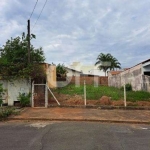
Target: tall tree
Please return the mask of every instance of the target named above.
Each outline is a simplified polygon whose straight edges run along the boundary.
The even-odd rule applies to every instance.
[[[120,69],[121,67],[121,65],[116,58],[112,57],[110,70]]]
[[[28,40],[26,35],[23,32],[22,37],[11,38],[9,41],[8,39],[6,43],[3,47],[0,52],[0,77],[1,75],[4,79],[19,78],[30,78],[28,77],[35,78],[40,76],[44,76],[44,72],[42,68],[39,64],[40,63],[44,62],[45,59],[44,54],[42,48],[40,48],[36,49],[31,43],[30,48],[30,50],[31,60],[29,65],[28,61],[28,57],[27,40]],[[35,35],[31,34],[31,39],[35,38]]]
[[[104,54],[105,53],[100,53],[97,58],[97,62],[95,64],[96,66],[97,64],[99,69],[104,71],[105,73],[105,77],[106,75],[106,73],[108,69],[113,70],[116,68],[121,68],[120,65],[121,65],[116,58],[111,55],[110,53]]]
[[[67,71],[64,65],[65,64],[61,64],[59,63],[56,67],[57,78],[58,77],[66,77]]]

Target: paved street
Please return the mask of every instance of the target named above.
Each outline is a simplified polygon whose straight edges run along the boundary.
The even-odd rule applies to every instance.
[[[0,122],[0,150],[58,150],[150,150],[150,125],[119,124],[91,122],[36,122],[32,122],[11,121],[7,122]]]

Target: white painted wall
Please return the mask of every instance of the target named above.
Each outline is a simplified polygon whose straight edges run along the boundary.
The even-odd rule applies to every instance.
[[[30,85],[29,81],[22,79],[24,80],[19,80],[11,81],[1,80],[0,83],[4,84],[3,85],[3,88],[6,89],[5,95],[4,98],[5,98],[4,103],[8,103],[9,106],[13,106],[14,105],[14,101],[17,101],[18,99],[19,93],[26,93],[28,94],[30,90],[31,86],[31,83]]]
[[[66,68],[67,72],[67,77],[76,76],[78,76],[79,77],[81,73],[80,72],[76,72],[75,70],[75,72],[68,68]]]

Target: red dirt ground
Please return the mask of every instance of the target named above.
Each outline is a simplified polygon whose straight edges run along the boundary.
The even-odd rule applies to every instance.
[[[83,96],[77,95],[71,95],[59,94],[55,94],[56,98],[57,98],[61,105],[67,105],[71,106],[78,105],[84,105],[84,103]],[[90,106],[99,105],[103,105],[118,106],[124,106],[124,102],[123,100],[119,100],[115,101],[110,99],[109,97],[105,96],[104,96],[98,100],[87,100],[87,105],[92,105]],[[146,101],[142,101],[134,102],[127,101],[127,106],[150,106],[150,102]],[[56,101],[52,98],[49,99],[49,104],[56,104]]]

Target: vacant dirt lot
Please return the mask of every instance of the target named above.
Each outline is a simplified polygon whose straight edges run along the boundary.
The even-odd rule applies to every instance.
[[[67,105],[71,106],[78,105],[84,105],[84,100],[83,96],[77,95],[71,95],[59,94],[55,94],[55,95],[61,104],[62,105]],[[106,96],[101,97],[99,100],[87,100],[87,105],[103,105],[118,106],[124,106],[124,102],[123,100],[119,100],[115,101],[116,100],[111,100],[111,98]],[[127,106],[150,106],[150,102],[146,101],[142,101],[132,102],[127,100]],[[56,101],[52,98],[49,99],[49,104],[56,104]]]

